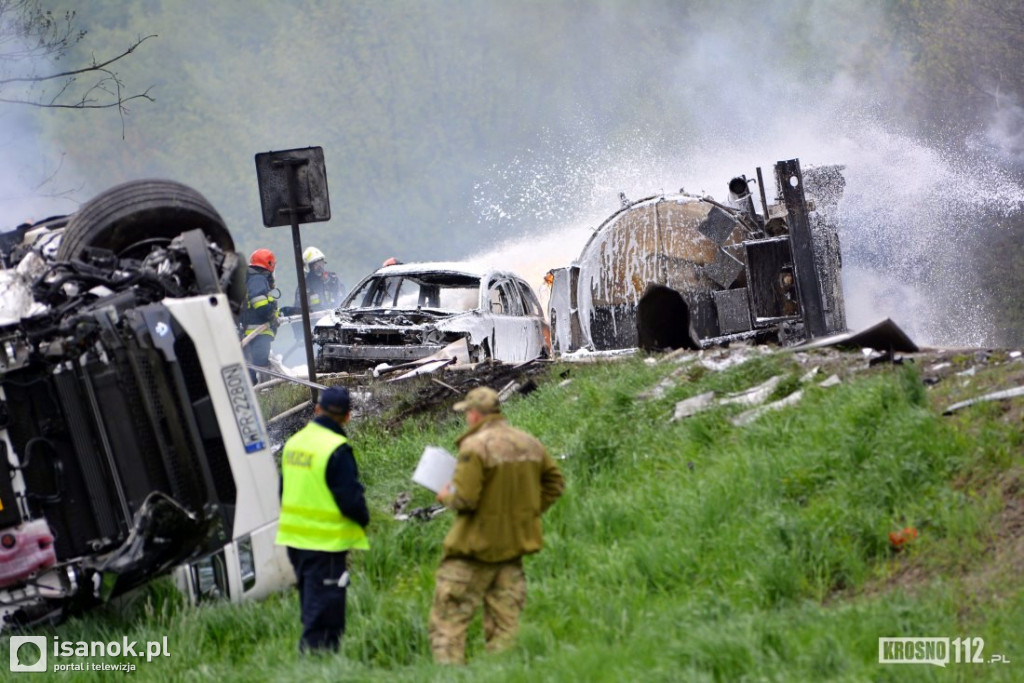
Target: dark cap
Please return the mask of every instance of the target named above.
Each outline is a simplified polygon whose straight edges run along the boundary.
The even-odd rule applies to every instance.
[[[463,400],[456,403],[453,407],[455,411],[462,412],[470,409],[474,409],[483,414],[499,413],[501,410],[501,406],[498,393],[492,389],[487,387],[478,387],[469,391]]]
[[[323,410],[334,415],[342,416],[348,413],[350,409],[350,395],[347,387],[330,387],[320,392],[318,404]]]

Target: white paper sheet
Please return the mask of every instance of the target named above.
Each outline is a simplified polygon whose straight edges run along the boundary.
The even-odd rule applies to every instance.
[[[413,481],[435,492],[439,492],[443,486],[451,481],[456,467],[456,458],[443,448],[427,445],[412,476]]]

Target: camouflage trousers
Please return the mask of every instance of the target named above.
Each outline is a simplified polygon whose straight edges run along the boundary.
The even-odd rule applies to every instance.
[[[502,563],[487,563],[465,558],[446,558],[437,570],[435,595],[428,626],[430,644],[435,662],[459,664],[464,663],[468,627],[481,603],[484,607],[483,623],[487,650],[491,652],[501,651],[514,643],[518,630],[520,613],[525,605],[526,582],[521,559]]]

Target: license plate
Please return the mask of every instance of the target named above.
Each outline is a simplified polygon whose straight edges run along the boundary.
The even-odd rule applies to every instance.
[[[236,423],[246,452],[251,453],[262,450],[266,447],[266,436],[255,398],[250,385],[246,379],[247,371],[242,364],[234,364],[222,368],[222,375],[231,405]]]

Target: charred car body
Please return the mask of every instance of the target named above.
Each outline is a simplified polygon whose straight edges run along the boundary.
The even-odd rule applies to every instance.
[[[277,473],[237,338],[232,309],[244,298],[231,237],[216,211],[195,190],[171,181],[138,181],[113,188],[85,204],[77,214],[0,235],[4,270],[0,271],[0,551],[0,629],[54,619],[116,596],[190,560],[199,564],[179,570],[179,585],[196,598],[206,555],[232,558],[237,593],[265,594],[291,577],[285,560],[273,543],[278,515]]]
[[[775,164],[777,200],[769,206],[757,168],[762,212],[757,213],[747,177],[741,176],[730,181],[727,202],[684,194],[658,195],[631,202],[621,196],[623,206],[596,230],[574,265],[552,271],[549,310],[554,348],[564,354],[578,349],[605,350],[639,347],[645,349],[696,348],[744,337],[793,343],[846,330],[838,234],[827,218],[841,196],[844,182],[838,166],[801,170],[798,159]]]
[[[503,361],[524,361],[546,355],[549,347],[549,330],[537,297],[525,281],[510,272],[489,271],[458,263],[414,263],[382,267],[360,282],[337,310],[319,320],[314,327],[315,343],[318,347],[318,368],[325,371],[343,371],[363,369],[382,363],[394,365],[423,359],[465,339],[464,356],[473,362],[490,358]]]

